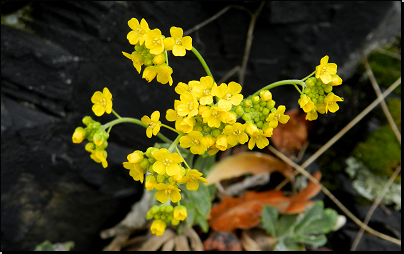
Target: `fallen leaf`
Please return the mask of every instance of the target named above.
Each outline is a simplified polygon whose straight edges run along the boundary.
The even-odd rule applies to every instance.
[[[275,172],[279,172],[289,179],[293,171],[290,165],[273,156],[257,152],[243,152],[241,153],[227,157],[214,165],[206,178],[208,185],[214,184],[219,182],[223,180],[241,176],[247,174],[253,174],[255,175],[267,172],[270,173]]]
[[[309,182],[306,188],[304,189],[294,197],[289,197],[284,195],[283,191],[272,190],[261,192],[247,191],[241,198],[231,197],[227,197],[222,200],[220,204],[214,206],[211,210],[209,218],[209,224],[212,229],[216,231],[230,231],[237,228],[242,229],[247,229],[257,226],[261,220],[261,212],[264,205],[271,205],[276,207],[279,213],[288,213],[286,214],[299,213],[305,211],[307,205],[311,205],[312,201],[308,200],[316,195],[321,190],[321,185]],[[318,180],[322,177],[320,172],[316,172],[313,176]]]
[[[304,119],[305,115],[299,115],[299,109],[293,109],[286,112],[285,114],[290,116],[289,121],[285,124],[279,124],[278,127],[273,130],[273,135],[271,136],[271,140],[275,147],[282,152],[290,155],[294,154],[301,149],[302,145],[306,142],[308,135],[308,126],[307,128],[308,121]]]
[[[213,232],[204,242],[204,247],[206,251],[216,250],[223,251],[241,251],[242,249],[240,241],[233,233],[229,232]]]

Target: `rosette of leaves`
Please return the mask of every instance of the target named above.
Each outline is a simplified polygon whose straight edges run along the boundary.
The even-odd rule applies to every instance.
[[[337,222],[338,214],[335,210],[328,208],[324,209],[323,201],[317,201],[303,213],[299,214],[285,214],[280,217],[277,208],[268,205],[264,206],[262,213],[262,221],[263,227],[271,236],[276,238],[277,241],[274,250],[279,251],[293,251],[304,250],[302,244],[308,244],[314,247],[323,246],[327,241],[325,234],[330,232],[333,229]]]

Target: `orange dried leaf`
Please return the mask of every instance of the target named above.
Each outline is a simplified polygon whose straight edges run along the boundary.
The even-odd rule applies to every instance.
[[[244,152],[227,157],[214,165],[206,178],[209,185],[219,182],[223,180],[241,176],[247,174],[259,174],[267,172],[270,173],[275,172],[279,172],[285,176],[285,177],[289,177],[292,170],[291,166],[275,157],[265,154],[257,152]]]
[[[285,114],[290,116],[289,120],[286,124],[282,124],[278,125],[278,127],[273,130],[273,134],[271,137],[272,142],[277,149],[283,152],[290,154],[294,154],[301,149],[302,145],[306,142],[308,135],[306,120],[299,115],[299,109],[293,109],[286,112]]]

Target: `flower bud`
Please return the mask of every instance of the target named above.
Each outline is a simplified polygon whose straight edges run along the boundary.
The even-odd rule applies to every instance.
[[[88,125],[88,124],[92,123],[94,120],[90,117],[92,116],[87,116],[83,118],[82,121],[87,127]]]
[[[267,90],[262,90],[264,91],[260,91],[260,96],[263,102],[264,101],[268,101],[272,100],[272,94],[271,92]]]
[[[74,132],[72,138],[73,143],[81,143],[84,139],[86,136],[86,132],[84,128],[82,127],[77,127]]]
[[[173,215],[174,219],[181,220],[181,221],[185,220],[185,219],[187,216],[187,209],[183,206],[179,205],[181,206],[177,206],[174,208]]]

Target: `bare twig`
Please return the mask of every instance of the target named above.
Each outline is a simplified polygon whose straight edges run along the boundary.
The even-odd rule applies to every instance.
[[[397,176],[401,171],[401,166],[398,166],[391,176],[378,197],[374,202],[367,214],[363,223],[365,225],[367,225],[374,211],[380,203],[387,192],[389,188]],[[356,237],[352,246],[350,250],[355,251],[358,244],[363,234],[365,229],[361,225],[361,228]]]
[[[266,2],[264,1],[263,1],[252,16],[251,19],[247,35],[246,44],[242,63],[241,68],[239,72],[239,83],[242,87],[243,85],[245,76],[245,72],[249,56],[252,43],[254,27],[257,19],[260,14],[260,13]]]
[[[381,238],[394,243],[401,246],[401,240],[399,240],[389,236],[376,231],[364,224],[344,206],[333,194],[318,181],[309,173],[302,167],[295,163],[286,156],[271,146],[269,146],[269,150],[279,157],[281,159],[290,165],[298,171],[305,176],[311,181],[316,184],[317,184],[321,185],[321,189],[344,213],[358,225],[362,227],[368,232]]]
[[[366,72],[371,83],[378,97],[380,97],[381,93],[381,92],[380,88],[372,71],[368,61],[367,58],[363,52],[362,53],[362,54],[364,65],[366,69]],[[400,132],[393,119],[384,100],[383,99],[380,103],[381,106],[383,111],[386,116],[389,123],[396,137],[400,144],[401,146],[401,136]]]
[[[184,32],[184,36],[187,35],[191,34],[193,32],[198,30],[216,19],[232,8],[240,9],[246,11],[251,15],[253,14],[247,9],[241,6],[235,5],[229,5],[208,19],[201,23],[188,30]]]
[[[381,53],[392,57],[397,59],[401,61],[401,55],[397,53],[391,52],[381,48],[376,48],[375,51],[377,51]]]

